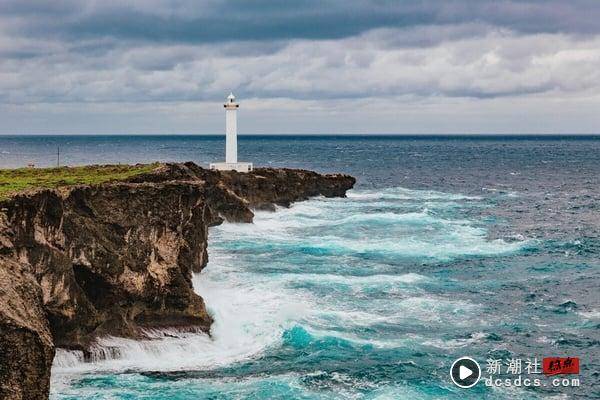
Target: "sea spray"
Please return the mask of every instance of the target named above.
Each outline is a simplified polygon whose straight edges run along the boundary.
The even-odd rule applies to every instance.
[[[382,191],[352,191],[346,199],[313,199],[276,212],[257,212],[254,224],[225,224],[211,229],[209,243],[210,262],[203,272],[192,277],[195,291],[203,297],[214,320],[210,335],[164,330],[149,332],[153,339],[137,341],[113,337],[100,338],[87,360],[79,353],[60,350],[54,364],[53,397],[61,400],[62,394],[75,393],[86,399],[86,384],[95,385],[103,379],[116,379],[115,384],[137,393],[129,384],[152,388],[154,375],[182,371],[189,378],[203,371],[211,371],[209,380],[199,376],[188,382],[187,389],[196,394],[214,390],[253,390],[268,382],[278,382],[271,390],[310,396],[316,390],[339,390],[351,395],[361,388],[383,393],[396,393],[396,389],[380,383],[379,372],[371,378],[356,376],[347,360],[358,356],[393,362],[408,356],[415,347],[424,351],[478,342],[483,337],[477,332],[471,339],[454,338],[448,329],[471,329],[481,333],[491,322],[469,319],[481,313],[482,306],[465,299],[453,299],[437,289],[448,284],[429,274],[411,270],[415,260],[430,264],[470,257],[484,257],[518,252],[527,241],[488,240],[485,225],[460,213],[463,208],[479,206],[481,198],[393,188]],[[244,389],[224,376],[239,368],[255,372],[243,378]],[[346,372],[333,377],[329,372],[315,375],[314,368],[327,370],[335,365]],[[412,365],[398,370],[408,376],[417,372]],[[292,370],[299,370],[314,378],[299,378]],[[255,374],[266,374],[270,367],[272,376],[258,379]],[[430,331],[446,332],[436,339]],[[152,374],[143,379],[130,374]],[[310,386],[317,382],[324,387],[320,389]]]

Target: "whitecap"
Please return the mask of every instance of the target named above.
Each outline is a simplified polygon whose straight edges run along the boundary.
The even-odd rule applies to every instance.
[[[210,369],[258,358],[265,353],[282,345],[284,332],[299,324],[316,337],[332,335],[354,343],[397,348],[417,339],[408,337],[390,339],[366,337],[351,332],[353,327],[366,327],[382,324],[418,324],[424,326],[473,324],[476,319],[464,317],[479,315],[481,306],[459,300],[424,294],[418,287],[423,284],[436,283],[434,279],[418,273],[383,274],[376,271],[372,258],[359,259],[363,276],[326,267],[331,263],[340,264],[343,258],[369,255],[386,258],[390,265],[405,257],[445,260],[466,256],[487,256],[519,251],[528,241],[488,240],[486,230],[473,221],[446,212],[443,217],[437,214],[436,202],[478,201],[478,197],[396,188],[380,190],[352,190],[345,199],[312,199],[275,212],[257,211],[254,224],[225,224],[210,229],[209,263],[202,273],[193,276],[194,290],[203,297],[214,320],[210,335],[169,330],[148,331],[149,339],[139,341],[114,337],[101,337],[91,351],[91,362],[84,362],[83,353],[59,350],[53,366],[53,386],[72,374],[93,371],[166,371],[186,369]],[[347,285],[358,291],[373,286],[379,289],[390,286],[396,289],[394,301],[368,299],[370,307],[359,309],[343,298],[321,297],[310,288],[291,284],[303,282],[327,285],[336,284]],[[328,257],[322,272],[304,271],[296,264],[286,263],[286,256],[305,257]],[[277,273],[267,274],[251,267],[259,258],[266,268],[277,263]],[[458,341],[445,343],[446,347],[464,345]],[[408,200],[412,202],[410,212],[402,208]],[[274,253],[282,259],[271,259]]]
[[[591,309],[593,310],[585,311],[577,311],[577,314],[584,318],[585,319],[600,319],[600,309]]]
[[[395,187],[391,188],[388,188],[376,190],[352,190],[347,193],[347,196],[352,199],[361,200],[380,200],[384,199],[391,200],[481,200],[481,197],[477,196],[469,196],[461,194],[454,194],[430,190],[414,190],[401,187]]]

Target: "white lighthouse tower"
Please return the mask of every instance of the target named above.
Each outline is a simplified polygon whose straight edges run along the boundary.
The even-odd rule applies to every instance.
[[[222,170],[226,171],[233,170],[240,172],[250,172],[253,168],[253,164],[245,162],[238,162],[237,157],[237,109],[239,108],[239,104],[235,102],[235,96],[231,92],[224,105],[226,116],[226,148],[225,163],[210,163],[210,169]]]

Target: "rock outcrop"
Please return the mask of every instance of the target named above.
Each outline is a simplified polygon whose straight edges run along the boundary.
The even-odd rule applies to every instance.
[[[161,182],[173,180],[201,180],[214,187],[224,186],[246,201],[251,208],[274,210],[276,205],[288,207],[294,202],[308,199],[310,197],[322,195],[326,197],[341,197],[345,196],[346,191],[353,187],[356,178],[342,174],[332,174],[324,175],[308,170],[291,169],[257,168],[249,173],[239,173],[232,171],[214,171],[201,168],[193,163],[167,164],[150,174],[138,175],[129,181],[134,182]]]
[[[253,222],[253,208],[272,209],[317,195],[341,196],[356,183],[353,177],[342,175],[321,175],[310,171],[282,169],[258,169],[248,174],[212,171],[188,163],[162,165],[152,172],[122,182],[67,187],[57,190],[45,189],[18,194],[0,203],[0,398],[21,399],[47,399],[50,369],[55,346],[86,351],[97,336],[108,335],[143,338],[145,328],[176,327],[208,332],[212,321],[201,297],[194,293],[191,281],[193,271],[198,272],[207,264],[207,228],[227,220],[234,222]]]
[[[49,374],[54,354],[54,348],[48,322],[44,311],[41,287],[27,266],[0,255],[0,399],[23,400],[47,398],[49,387]]]

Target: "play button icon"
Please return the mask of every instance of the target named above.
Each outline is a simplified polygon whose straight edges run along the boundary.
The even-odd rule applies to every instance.
[[[469,357],[461,357],[453,363],[450,371],[450,375],[453,382],[458,386],[462,388],[470,388],[477,384],[481,376],[481,371],[477,362],[473,359]]]
[[[470,369],[461,365],[460,367],[459,365],[459,378],[460,380],[464,380],[473,374],[474,372]]]

